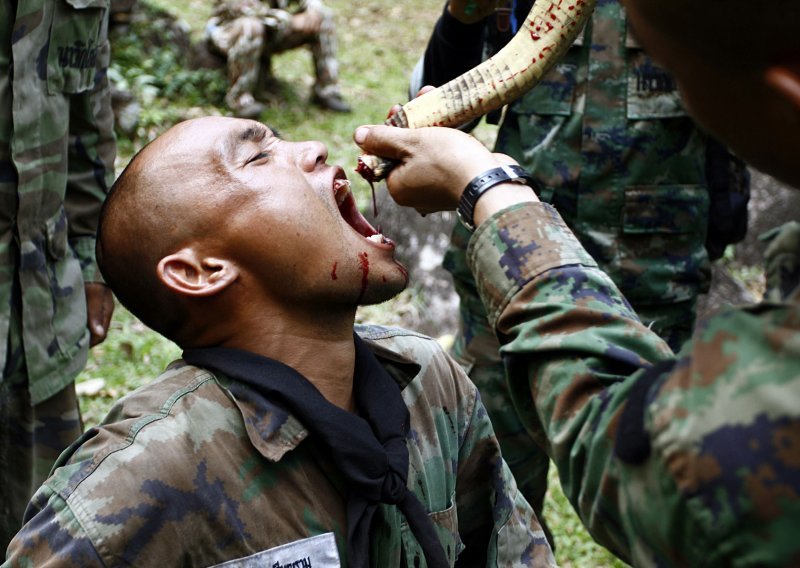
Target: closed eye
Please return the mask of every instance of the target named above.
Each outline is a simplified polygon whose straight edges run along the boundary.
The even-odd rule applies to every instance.
[[[269,152],[264,151],[256,154],[247,161],[247,164],[255,162],[266,159],[268,159],[270,156]]]

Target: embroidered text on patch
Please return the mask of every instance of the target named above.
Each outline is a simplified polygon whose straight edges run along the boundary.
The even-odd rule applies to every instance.
[[[637,93],[669,93],[676,90],[676,84],[673,78],[664,71],[659,69],[645,67],[635,70],[636,82],[636,89]]]
[[[97,54],[97,48],[92,41],[87,44],[77,39],[72,46],[58,47],[58,63],[60,67],[64,67],[82,69],[94,68],[96,66]]]
[[[310,557],[306,557],[288,563],[282,564],[276,561],[272,566],[272,568],[312,568],[312,563]]]

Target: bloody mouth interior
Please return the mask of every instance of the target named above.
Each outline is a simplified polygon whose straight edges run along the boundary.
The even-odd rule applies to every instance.
[[[348,191],[342,202],[338,206],[340,212],[344,220],[360,234],[365,237],[369,237],[378,234],[378,233],[364,217],[360,212],[357,207],[352,193]]]

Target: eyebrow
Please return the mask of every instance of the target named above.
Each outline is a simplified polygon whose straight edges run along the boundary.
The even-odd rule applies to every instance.
[[[264,125],[251,125],[239,133],[238,140],[240,142],[259,142],[266,138],[270,132]]]
[[[223,152],[227,155],[232,157],[236,155],[238,151],[242,148],[243,144],[249,143],[253,143],[257,144],[261,142],[266,138],[270,136],[278,136],[270,129],[263,124],[253,123],[246,127],[246,128],[230,133],[224,142],[224,148]]]

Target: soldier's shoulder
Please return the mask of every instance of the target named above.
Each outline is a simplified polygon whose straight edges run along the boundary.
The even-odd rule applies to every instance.
[[[392,373],[400,385],[407,403],[411,404],[419,396],[425,396],[427,406],[449,408],[462,405],[469,413],[476,399],[476,389],[463,371],[462,367],[449,355],[437,339],[417,332],[401,328],[375,325],[357,325],[356,331],[367,343],[376,355],[386,361],[393,361],[401,365],[406,377],[401,377],[401,373]]]
[[[356,333],[372,347],[383,351],[394,352],[400,355],[404,355],[410,359],[414,359],[423,356],[433,356],[443,351],[438,342],[432,337],[415,331],[399,327],[370,324],[356,324],[355,329]]]
[[[698,326],[692,342],[683,349],[673,365],[655,384],[645,420],[656,458],[671,476],[690,504],[691,522],[704,529],[700,537],[716,541],[706,543],[710,548],[722,550],[737,538],[742,542],[754,536],[750,528],[758,527],[760,542],[776,542],[786,537],[781,527],[800,517],[800,502],[796,488],[800,487],[800,477],[793,463],[793,433],[800,429],[800,304],[785,303],[780,305],[770,304],[726,310]]]
[[[213,423],[216,415],[235,407],[212,373],[176,360],[156,380],[128,394],[115,404],[101,424],[91,428],[60,457],[53,474],[48,481],[48,486],[66,500],[82,486],[89,487],[94,483],[90,479],[101,467],[107,472],[94,478],[105,482],[108,471],[130,469],[134,463],[138,466],[146,462],[141,457],[146,446],[156,439],[162,444],[183,438],[192,433],[194,428],[204,420]],[[153,458],[164,461],[172,459],[176,454],[168,452],[152,453]]]
[[[446,351],[442,344],[436,338],[414,331],[399,327],[370,324],[360,324],[355,326],[355,331],[370,347],[376,355],[414,364],[420,367],[422,377],[430,374],[432,366],[440,371],[458,366]]]
[[[154,380],[134,390],[119,400],[112,408],[102,424],[135,418],[146,422],[148,416],[155,418],[169,414],[186,394],[197,392],[204,385],[212,386],[211,392],[216,391],[216,377],[211,371],[190,365],[179,359],[169,364],[161,374]]]

